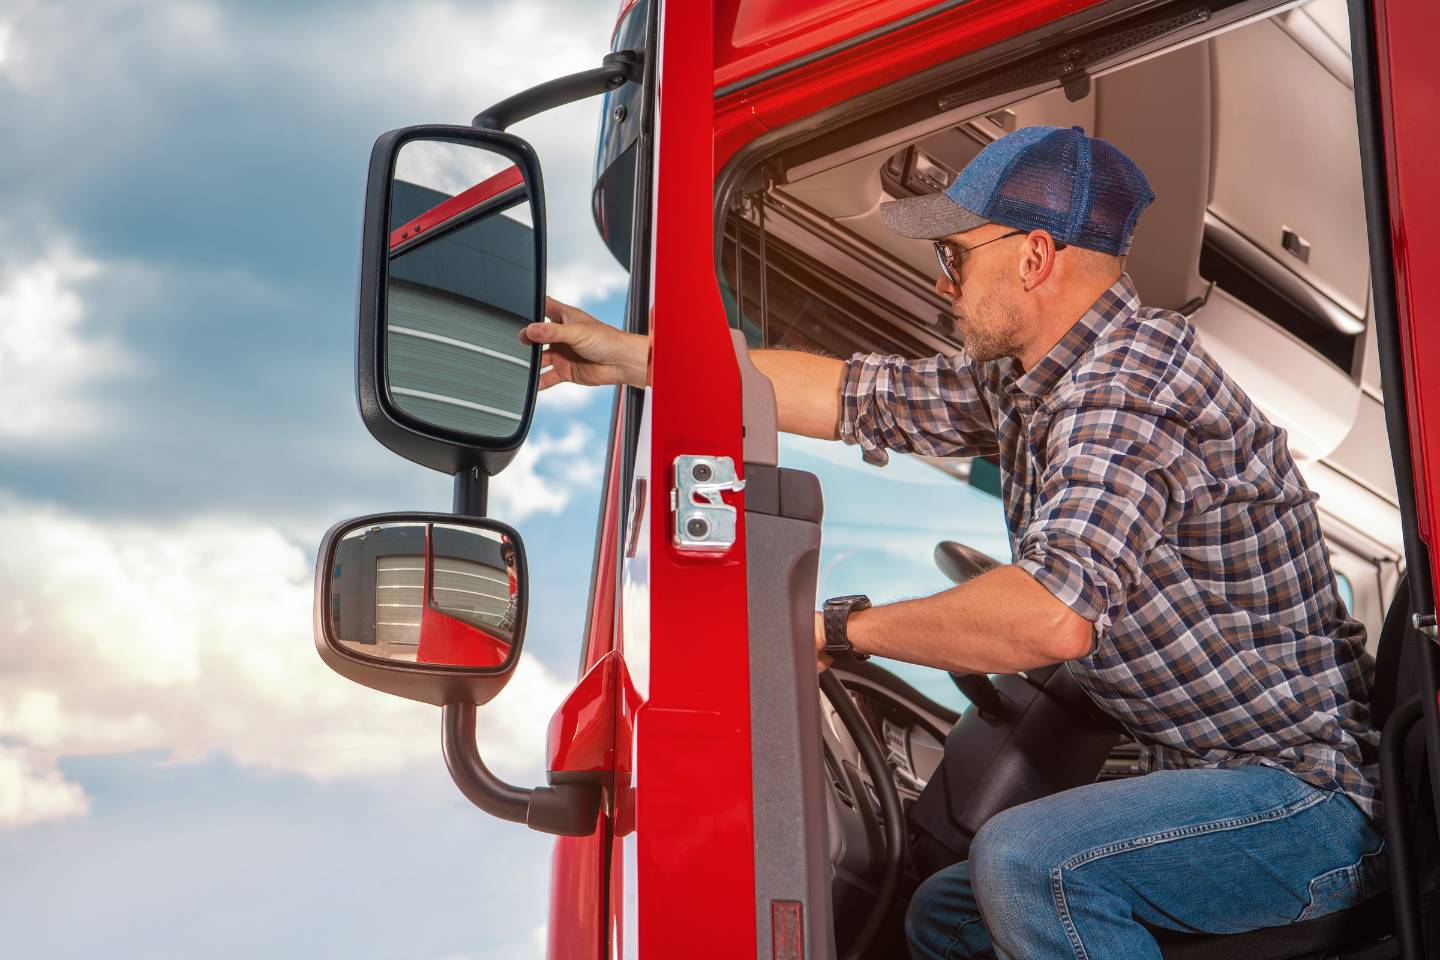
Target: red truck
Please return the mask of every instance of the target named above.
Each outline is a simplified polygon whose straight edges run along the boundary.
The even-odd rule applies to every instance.
[[[954,678],[887,663],[838,663],[816,682],[812,616],[849,557],[930,535],[939,572],[958,583],[988,565],[985,545],[951,540],[962,519],[906,516],[907,502],[823,502],[849,480],[821,456],[783,467],[772,386],[749,362],[747,347],[926,355],[957,349],[929,245],[888,234],[876,215],[880,201],[939,191],[987,142],[1029,124],[1078,125],[1124,149],[1147,172],[1158,198],[1142,220],[1128,269],[1146,304],[1180,311],[1268,417],[1283,427],[1319,503],[1327,545],[1351,613],[1369,628],[1393,891],[1322,919],[1227,936],[1159,935],[1166,958],[1440,957],[1433,909],[1440,737],[1433,563],[1440,464],[1440,377],[1440,275],[1422,267],[1440,219],[1436,154],[1440,9],[1423,0],[1206,0],[626,0],[602,66],[509,97],[462,126],[414,126],[384,134],[371,155],[359,293],[357,387],[362,417],[376,438],[403,457],[455,476],[453,514],[390,514],[337,523],[320,547],[314,637],[325,662],[358,683],[441,706],[444,756],[458,787],[485,812],[556,835],[550,895],[550,958],[904,957],[903,908],[918,881],[965,856],[969,841],[990,814],[1063,788],[1136,774],[1136,745],[1080,692],[1063,665],[1011,676]],[[539,157],[506,127],[543,109],[601,96],[592,217],[606,245],[630,275],[624,329],[652,338],[648,387],[616,389],[579,678],[549,728],[547,786],[504,784],[486,768],[473,740],[475,711],[502,689],[522,651],[527,602],[547,587],[527,582],[520,534],[486,515],[486,485],[522,445],[533,414],[542,354],[516,334],[545,311],[545,209]],[[995,465],[979,459],[924,463],[959,498],[993,494]],[[416,655],[423,632],[444,621],[453,655]],[[965,691],[958,705],[936,694],[935,679]]]

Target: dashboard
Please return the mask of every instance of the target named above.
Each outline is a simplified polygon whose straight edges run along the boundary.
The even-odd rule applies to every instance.
[[[883,820],[879,797],[859,750],[832,704],[822,694],[820,716],[827,780],[827,813],[830,861],[834,869],[832,889],[837,930],[843,941],[846,923],[863,918],[875,893],[874,878],[879,875],[883,859]],[[933,702],[885,669],[865,663],[833,668],[880,746],[903,809],[907,811],[939,766],[944,754],[944,737],[958,717],[952,710]]]

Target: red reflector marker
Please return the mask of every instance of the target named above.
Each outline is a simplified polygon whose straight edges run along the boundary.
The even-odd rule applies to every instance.
[[[772,960],[804,960],[804,944],[801,902],[773,900],[772,905]]]

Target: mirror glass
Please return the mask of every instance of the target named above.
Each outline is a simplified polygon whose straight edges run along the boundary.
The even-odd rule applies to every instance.
[[[393,661],[482,668],[508,669],[523,635],[524,574],[515,542],[509,535],[476,522],[454,523],[405,521],[370,524],[347,532],[336,544],[328,590],[328,611],[331,636],[352,652]]]
[[[491,441],[512,437],[520,431],[537,347],[519,343],[518,330],[541,317],[543,307],[537,273],[538,253],[528,190],[521,168],[509,157],[487,146],[424,138],[403,143],[397,153],[390,194],[389,245],[386,297],[386,375],[390,398],[398,409],[427,424]]]

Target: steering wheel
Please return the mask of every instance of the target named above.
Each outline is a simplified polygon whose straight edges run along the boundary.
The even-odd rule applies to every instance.
[[[865,922],[845,953],[843,960],[864,960],[894,902],[904,858],[904,847],[906,842],[903,812],[892,774],[881,747],[860,712],[835,674],[827,669],[819,675],[820,688],[832,705],[859,752],[880,803],[884,823],[883,854],[884,859],[878,891]]]
[[[859,752],[876,792],[885,826],[883,849],[884,860],[878,894],[860,931],[846,952],[844,960],[863,960],[890,909],[897,891],[905,841],[902,809],[892,776],[880,745],[837,677],[830,670],[820,673],[820,686]],[[1001,565],[998,561],[974,549],[954,541],[943,541],[935,547],[934,558],[941,571],[958,585]],[[963,674],[951,672],[950,677],[976,708],[982,718],[992,723],[999,723],[1006,714],[1006,703],[987,674]]]
[[[934,550],[934,559],[941,572],[958,586],[1002,565],[990,556],[958,542],[946,540],[937,544]],[[1007,709],[1004,699],[988,675],[949,672],[951,679],[966,697],[975,705],[980,716],[992,725],[1001,722],[1006,716]]]

